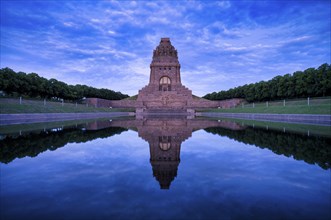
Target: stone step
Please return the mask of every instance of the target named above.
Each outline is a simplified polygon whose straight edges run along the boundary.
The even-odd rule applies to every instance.
[[[158,91],[158,86],[154,86],[148,85],[150,86],[146,86],[139,90],[140,93],[142,91],[147,92],[154,92]],[[173,86],[172,89],[173,87],[173,91],[189,92],[191,92],[191,90],[190,90],[184,86]],[[170,90],[169,92],[171,92]]]
[[[177,100],[185,101],[192,100],[192,98],[187,96],[175,96],[173,97],[168,97],[167,101],[168,99],[169,101],[174,100],[172,101]],[[164,100],[158,96],[146,96],[144,100],[147,101],[159,101]]]
[[[153,114],[187,114],[187,110],[185,109],[166,109],[150,108],[152,109],[148,109],[144,111],[144,113]]]

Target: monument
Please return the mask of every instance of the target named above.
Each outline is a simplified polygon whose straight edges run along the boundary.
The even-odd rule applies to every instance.
[[[180,65],[177,51],[171,43],[170,38],[162,38],[159,44],[153,52],[152,61],[150,65],[150,76],[148,85],[139,90],[136,100],[125,99],[123,100],[108,100],[96,98],[87,98],[86,100],[87,104],[97,107],[128,108],[135,108],[137,115],[158,114],[193,114],[195,109],[210,108],[228,108],[238,105],[243,99],[236,99],[220,101],[212,101],[201,98],[195,97],[192,95],[192,91],[182,85],[181,80]]]
[[[149,84],[139,91],[137,101],[142,103],[142,108],[138,108],[137,110],[142,112],[146,111],[151,112],[169,111],[176,112],[186,112],[189,107],[189,105],[192,101],[192,91],[181,84],[180,65],[178,58],[177,50],[173,47],[169,38],[161,38],[160,43],[153,52],[153,57],[150,66],[150,75]]]

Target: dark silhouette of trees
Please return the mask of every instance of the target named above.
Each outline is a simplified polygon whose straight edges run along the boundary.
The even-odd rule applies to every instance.
[[[22,158],[27,156],[34,157],[45,151],[50,150],[55,150],[68,144],[69,143],[83,143],[99,138],[107,138],[113,136],[113,135],[122,133],[123,131],[127,131],[127,129],[116,127],[110,127],[99,130],[82,130],[81,127],[76,128],[72,127],[73,128],[68,128],[58,131],[54,130],[42,131],[38,133],[31,133],[24,135],[16,137],[8,136],[1,140],[0,141],[0,162],[5,163],[9,163],[17,158]]]
[[[294,159],[299,160],[303,160],[307,163],[312,164],[318,164],[321,168],[326,169],[331,169],[331,139],[326,137],[309,136],[301,134],[295,133],[283,133],[283,131],[276,130],[257,128],[248,127],[244,130],[236,131],[219,127],[213,128],[208,128],[204,131],[222,136],[225,136],[240,142],[247,144],[254,145],[260,148],[266,148],[277,154],[282,155],[289,157],[293,156]]]
[[[205,95],[204,98],[211,100],[222,100],[234,98],[245,98],[248,102],[259,101],[264,101],[282,99],[306,97],[331,96],[331,66],[326,63],[316,69],[314,68],[309,68],[304,71],[297,71],[292,74],[287,74],[283,76],[277,76],[268,81],[261,81],[257,83],[248,84],[224,91],[210,93]]]
[[[119,100],[130,96],[112,90],[106,89],[99,89],[91,87],[84,85],[69,85],[63,82],[59,81],[55,79],[47,79],[39,76],[38,74],[34,73],[27,74],[23,72],[16,72],[9,68],[2,68],[0,71],[0,90],[10,95],[11,94],[16,93],[19,95],[23,95],[31,97],[50,98],[70,100],[76,100],[81,99],[84,97],[91,97],[107,99],[114,100]]]

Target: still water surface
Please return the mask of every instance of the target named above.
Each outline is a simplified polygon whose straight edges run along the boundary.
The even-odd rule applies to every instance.
[[[96,121],[63,125],[40,125],[20,131],[7,127],[2,128],[0,159],[1,171],[1,219],[234,219],[331,219],[330,164],[330,137],[282,130],[269,127],[254,127],[235,122],[218,120],[149,119],[145,120],[118,120]]]

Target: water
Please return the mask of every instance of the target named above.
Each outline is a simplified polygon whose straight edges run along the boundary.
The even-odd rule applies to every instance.
[[[311,127],[309,131],[291,132],[276,125],[259,126],[220,120],[211,120],[157,119],[143,120],[116,120],[47,124],[39,124],[28,127],[10,126],[0,129],[2,135],[0,156],[1,162],[1,219],[327,219],[331,218],[330,166],[331,138],[319,130],[316,135]]]

